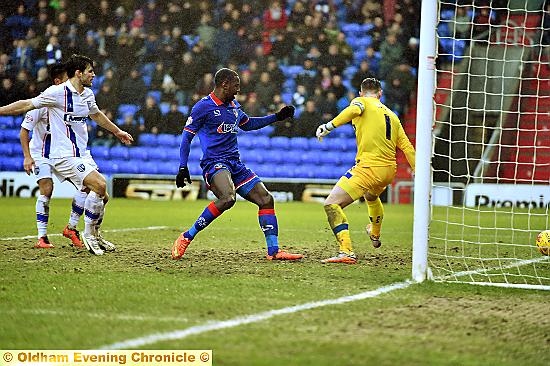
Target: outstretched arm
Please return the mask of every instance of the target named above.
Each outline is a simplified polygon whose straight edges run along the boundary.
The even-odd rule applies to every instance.
[[[0,107],[0,115],[19,115],[27,112],[31,110],[36,108],[32,102],[30,98],[25,100],[20,100],[12,103],[6,106]]]
[[[247,118],[240,123],[239,127],[243,130],[247,131],[260,129],[275,122],[284,120],[288,118],[292,118],[294,116],[295,108],[294,106],[285,106],[277,113],[262,117],[253,117]]]
[[[176,179],[176,186],[182,188],[186,185],[186,182],[190,184],[192,183],[187,165],[190,151],[191,142],[195,134],[184,129],[182,135],[182,139],[180,145],[180,165]]]
[[[332,120],[326,123],[321,125],[317,128],[316,135],[319,141],[322,141],[322,138],[330,133],[335,128],[345,124],[362,114],[364,109],[363,105],[359,102],[354,101],[340,113]]]

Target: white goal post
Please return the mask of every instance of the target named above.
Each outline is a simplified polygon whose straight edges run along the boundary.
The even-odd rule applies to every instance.
[[[550,257],[541,255],[535,243],[537,233],[550,228],[550,45],[546,44],[550,25],[544,22],[543,0],[491,2],[485,6],[476,1],[422,0],[419,59],[416,143],[416,169],[414,183],[414,211],[412,277],[417,282],[427,280],[507,287],[550,290]]]

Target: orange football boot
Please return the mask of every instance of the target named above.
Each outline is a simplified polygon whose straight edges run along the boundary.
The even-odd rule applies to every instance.
[[[180,235],[175,241],[173,245],[171,255],[173,260],[178,260],[182,258],[188,246],[191,242],[191,240],[184,237],[183,233],[180,234]]]
[[[73,246],[77,248],[84,248],[84,245],[81,240],[79,231],[75,229],[71,229],[68,225],[64,228],[63,233],[62,233],[64,237],[69,238],[71,241],[71,246]]]
[[[44,237],[39,238],[37,242],[34,247],[37,248],[54,248],[54,245],[51,244],[47,236],[42,236]]]
[[[278,252],[273,255],[266,255],[267,260],[279,260],[294,261],[299,260],[303,258],[303,254],[296,254],[288,253],[279,249]]]

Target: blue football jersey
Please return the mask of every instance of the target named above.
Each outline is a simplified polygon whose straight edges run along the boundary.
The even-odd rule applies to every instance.
[[[237,128],[248,121],[249,117],[240,109],[240,105],[235,99],[226,105],[212,93],[203,98],[194,105],[183,130],[199,137],[203,155],[202,160],[204,162],[221,158],[232,159],[239,159],[239,154],[237,140]]]

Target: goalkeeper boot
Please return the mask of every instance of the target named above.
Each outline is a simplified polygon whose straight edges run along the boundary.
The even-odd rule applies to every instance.
[[[98,243],[100,247],[102,250],[107,252],[111,252],[116,250],[116,247],[112,242],[105,240],[101,232],[98,228],[96,238],[98,239]]]
[[[380,236],[378,236],[371,234],[372,232],[372,224],[368,224],[366,228],[366,232],[369,237],[374,248],[379,248],[382,244],[382,242],[380,240]]]
[[[68,238],[72,241],[70,245],[77,248],[84,248],[84,245],[81,240],[79,231],[73,228],[71,228],[67,225],[64,229],[62,233],[64,237]]]
[[[267,260],[279,260],[294,261],[299,260],[303,258],[303,254],[296,254],[288,253],[279,249],[274,255],[271,255],[267,254],[266,257]]]
[[[357,263],[357,258],[355,254],[353,252],[349,253],[344,252],[340,252],[335,256],[320,261],[324,264],[333,263],[355,264]]]
[[[46,236],[42,236],[44,237],[40,237],[34,247],[37,248],[54,248],[54,246],[50,243],[48,237]]]
[[[103,255],[104,251],[100,248],[98,238],[90,234],[83,234],[82,236],[82,240],[85,246],[88,250],[91,253],[95,255]]]
[[[183,256],[188,246],[191,242],[191,240],[187,238],[181,233],[180,235],[175,241],[172,248],[172,259],[177,260],[181,259]]]

